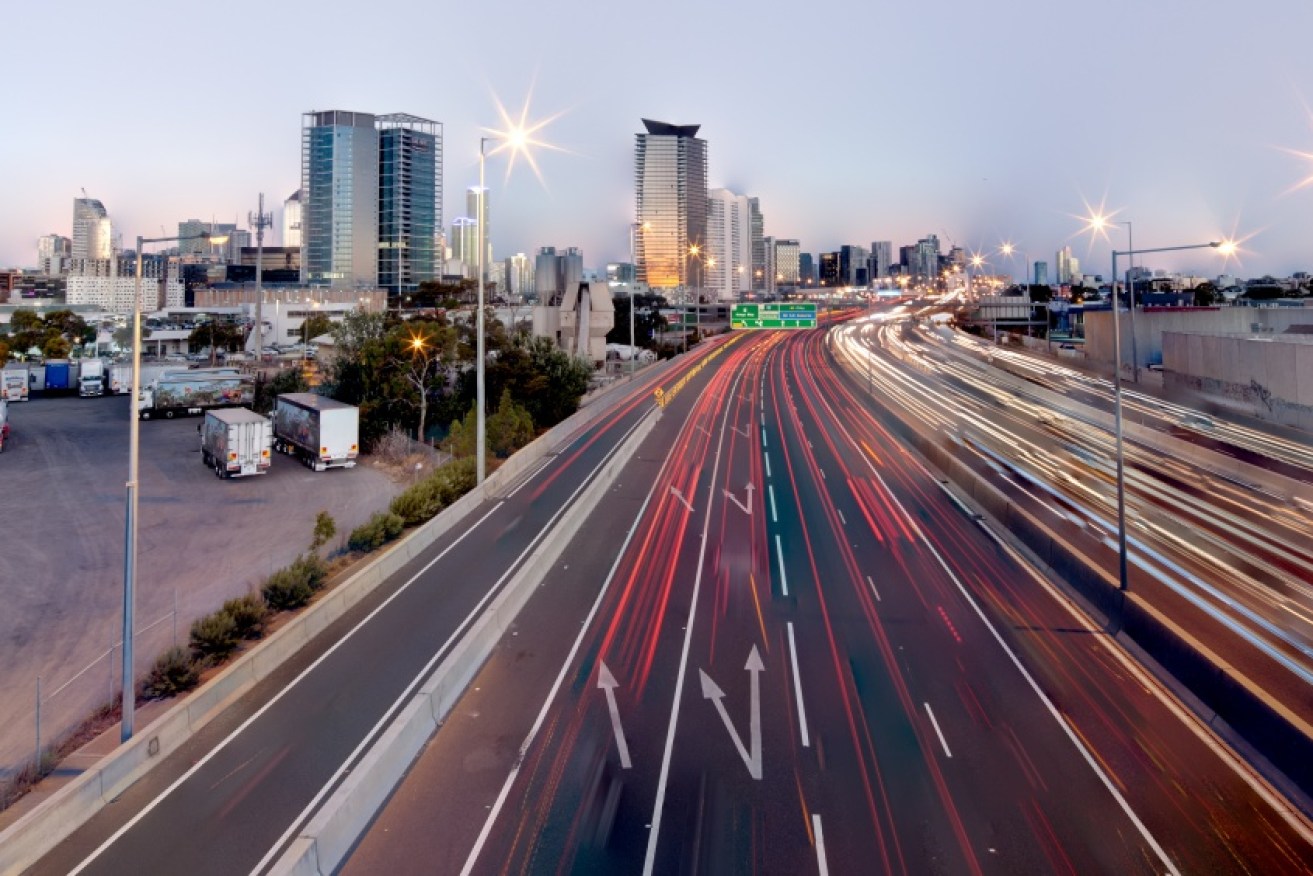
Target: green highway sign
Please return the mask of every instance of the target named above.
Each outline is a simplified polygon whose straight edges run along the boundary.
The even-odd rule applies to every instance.
[[[813,329],[817,327],[817,304],[810,302],[792,302],[788,303],[742,304],[733,305],[731,313],[731,329]]]

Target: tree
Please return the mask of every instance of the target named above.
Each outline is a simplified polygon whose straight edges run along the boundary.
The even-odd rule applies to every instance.
[[[1278,285],[1261,283],[1246,288],[1243,297],[1252,300],[1271,300],[1283,297],[1286,291]]]
[[[1217,288],[1210,282],[1206,281],[1201,283],[1194,288],[1194,305],[1200,307],[1206,307],[1214,305],[1220,297]]]
[[[129,349],[132,342],[132,336],[133,330],[131,324],[117,329],[113,333],[113,341],[122,349]],[[151,331],[144,323],[141,330],[141,337],[144,340],[150,337]]]
[[[301,330],[302,344],[308,344],[315,338],[331,333],[333,326],[333,322],[326,314],[315,312],[304,320]]]
[[[10,322],[11,331],[17,333],[27,331],[41,331],[44,327],[44,322],[33,309],[19,308],[13,312]]]
[[[656,336],[666,329],[666,320],[660,315],[657,302],[663,300],[658,296],[634,295],[634,344],[639,347],[656,348]],[[615,313],[614,325],[606,338],[607,343],[626,345],[630,344],[629,323],[629,296],[614,298]]]
[[[53,311],[46,315],[44,322],[46,328],[55,330],[62,336],[71,343],[81,343],[88,331],[88,326],[84,319],[68,309]],[[94,341],[94,329],[92,329],[92,338]]]
[[[11,351],[8,342],[4,340],[0,340],[0,366],[10,358]]]
[[[504,389],[501,395],[497,411],[487,418],[486,431],[487,449],[499,458],[506,458],[534,439],[534,424],[531,416],[525,407],[515,402],[512,398],[509,389]]]
[[[194,328],[188,337],[188,349],[197,349],[208,347],[210,352],[210,365],[214,366],[218,350],[222,349],[228,352],[241,350],[245,343],[245,331],[236,324],[211,320]]]
[[[71,343],[61,335],[52,332],[46,336],[42,348],[42,355],[47,359],[60,359],[67,358],[71,349]]]
[[[330,540],[337,533],[336,525],[333,517],[325,510],[321,510],[316,517],[313,530],[312,551],[316,551]]]
[[[439,380],[446,380],[446,364],[454,359],[457,344],[455,329],[434,323],[420,322],[395,329],[389,339],[402,351],[391,359],[399,376],[409,391],[401,398],[418,410],[417,440],[424,440],[430,397]]]

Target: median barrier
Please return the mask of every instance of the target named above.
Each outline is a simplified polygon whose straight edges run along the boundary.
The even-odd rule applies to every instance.
[[[0,833],[0,876],[18,873],[34,863],[217,716],[230,703],[268,675],[466,517],[505,484],[559,447],[567,444],[611,407],[591,406],[575,413],[511,457],[517,464],[508,468],[506,464],[485,478],[482,488],[476,487],[430,520],[381,551],[342,583],[328,591],[276,633],[251,648],[213,678],[142,729],[129,741],[51,795]]]
[[[325,875],[334,874],[374,816],[499,643],[523,608],[653,427],[657,419],[651,411],[529,555],[488,609],[482,612],[441,663],[271,869],[270,874]]]

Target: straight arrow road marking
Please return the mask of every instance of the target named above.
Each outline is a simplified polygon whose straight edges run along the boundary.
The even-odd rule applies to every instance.
[[[682,494],[680,490],[671,484],[670,490],[687,509],[691,513],[695,513],[695,509]]]
[[[703,697],[712,701],[726,728],[736,749],[745,763],[752,778],[762,780],[762,747],[760,701],[760,673],[765,669],[756,646],[751,649],[745,668],[750,674],[751,691],[750,740],[750,752],[744,745],[733,725],[723,701],[725,694],[704,670],[699,670]]]
[[[603,661],[599,660],[598,687],[604,691],[607,701],[622,768],[631,769],[631,763],[626,741],[618,712],[618,708],[615,693],[618,683]]]

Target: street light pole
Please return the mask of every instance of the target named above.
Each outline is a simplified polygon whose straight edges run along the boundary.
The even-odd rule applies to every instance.
[[[486,209],[485,172],[486,142],[499,138],[481,137],[480,142],[479,167],[479,191],[477,220],[479,232],[477,313],[476,320],[476,484],[482,486],[485,476],[486,455],[485,374],[485,322],[484,307],[485,289],[484,284],[486,240],[485,215]]]
[[[1215,248],[1230,252],[1234,246],[1228,242],[1209,242],[1209,243],[1138,250],[1112,251],[1111,276],[1112,280],[1111,311],[1113,327],[1114,355],[1114,421],[1119,583],[1119,589],[1124,592],[1129,590],[1126,528],[1125,519],[1125,496],[1121,351],[1119,304],[1117,289],[1117,258],[1122,255],[1133,257],[1137,254],[1143,254]]]

